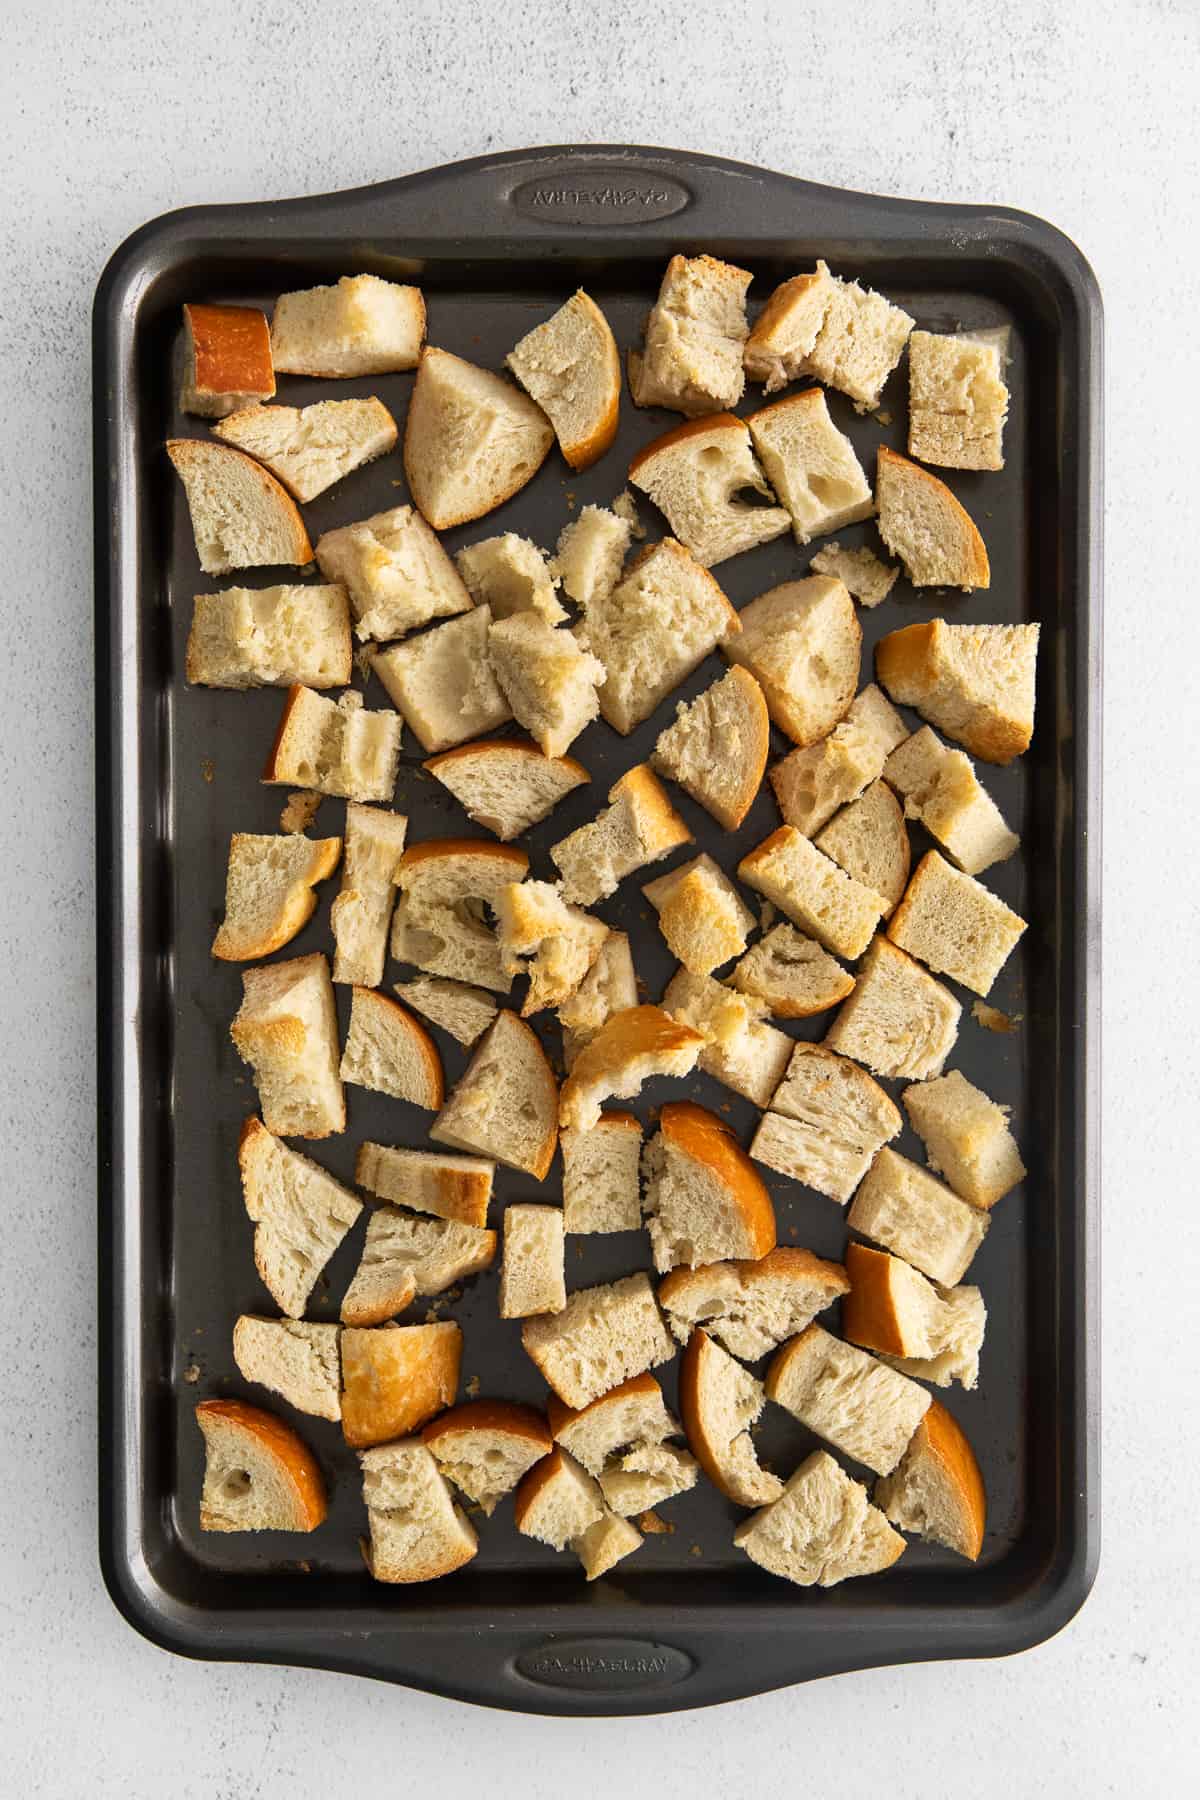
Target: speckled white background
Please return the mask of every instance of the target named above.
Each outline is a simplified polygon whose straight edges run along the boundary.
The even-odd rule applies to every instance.
[[[1194,1779],[1198,1591],[1195,1559],[1197,1236],[1194,1169],[1197,837],[1196,394],[1200,381],[1200,234],[1195,219],[1200,9],[1190,0],[1011,0],[991,11],[942,0],[851,6],[844,0],[618,0],[419,0],[419,4],[289,0],[140,1],[0,0],[0,195],[0,480],[5,578],[0,620],[0,840],[5,844],[0,1028],[4,1032],[0,1484],[0,1787],[14,1795],[232,1797],[408,1791],[560,1797],[563,1791],[675,1796],[791,1790],[896,1796],[1152,1793]],[[1106,716],[1106,1180],[1105,1547],[1097,1587],[1080,1617],[1052,1643],[1011,1661],[870,1672],[709,1712],[614,1725],[512,1718],[329,1674],[191,1664],[150,1648],[121,1621],[102,1590],[95,1556],[94,1429],[92,701],[88,321],[93,286],[111,249],[146,218],[190,202],[251,200],[361,184],[496,147],[584,140],[675,144],[759,162],[828,183],[936,199],[1003,202],[1046,215],[1078,240],[1096,269],[1107,303],[1108,453]]]

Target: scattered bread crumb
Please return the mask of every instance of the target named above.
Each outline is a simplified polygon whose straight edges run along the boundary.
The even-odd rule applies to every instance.
[[[215,767],[211,758],[202,758],[200,765],[201,774],[205,782],[210,784],[213,782],[215,774]]]
[[[312,1564],[306,1560],[300,1560],[295,1565],[298,1571],[308,1574],[312,1572]]]
[[[703,1553],[702,1547],[697,1543],[693,1543],[689,1549],[689,1554],[694,1557],[702,1557]]]
[[[876,422],[883,426],[889,426],[892,422],[892,416],[890,412],[886,410],[880,410],[875,415]]]
[[[577,502],[577,496],[574,491],[568,490],[565,495],[566,502],[568,509],[574,510]]]
[[[301,834],[306,831],[313,821],[321,803],[323,795],[310,791],[297,791],[290,794],[280,817],[280,827],[283,832],[291,834]]]
[[[616,497],[612,502],[611,509],[614,514],[629,524],[632,537],[641,542],[646,536],[646,530],[640,520],[635,499],[627,488],[623,493]]]
[[[469,1397],[473,1399],[478,1397],[481,1385],[480,1379],[477,1375],[471,1377],[465,1385],[465,1391]]]
[[[673,1523],[663,1520],[655,1511],[649,1510],[642,1513],[637,1520],[638,1528],[646,1535],[669,1535],[674,1533],[676,1527]]]
[[[183,1380],[189,1384],[195,1384],[200,1378],[201,1370],[197,1364],[193,1361],[183,1372]]]
[[[1023,1019],[1024,1014],[1015,1014],[1011,1016],[977,998],[972,1005],[972,1013],[978,1023],[987,1029],[1000,1034],[1008,1034],[1015,1033]]]

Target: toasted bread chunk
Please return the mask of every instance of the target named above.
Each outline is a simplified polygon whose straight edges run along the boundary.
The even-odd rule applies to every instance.
[[[979,1558],[986,1526],[986,1493],[978,1465],[964,1432],[945,1408],[933,1401],[895,1472],[876,1485],[874,1500],[894,1525],[951,1549],[974,1562]]]
[[[218,418],[274,397],[276,384],[271,354],[270,335],[265,313],[253,308],[185,303],[182,309],[185,334],[185,371],[179,400],[180,410],[204,417]]]
[[[666,1407],[658,1381],[644,1373],[620,1384],[582,1409],[571,1409],[552,1396],[547,1410],[555,1439],[598,1481],[605,1502],[617,1516],[627,1517],[663,1503],[694,1486],[699,1472],[694,1457],[666,1440],[682,1435],[682,1429]]]
[[[821,546],[809,563],[810,572],[840,579],[859,605],[869,609],[881,603],[889,595],[900,573],[898,566],[884,564],[870,548],[845,549],[836,541]]]
[[[564,1130],[560,1136],[563,1164],[564,1225],[567,1233],[594,1234],[641,1229],[640,1164],[643,1131],[638,1120],[628,1112],[614,1111],[603,1115],[590,1130]]]
[[[391,800],[398,770],[402,730],[400,715],[390,710],[366,711],[360,694],[348,691],[336,702],[301,685],[290,688],[277,732],[262,778],[265,783],[312,789],[324,794],[365,802]]]
[[[565,1068],[570,1071],[579,1052],[595,1035],[611,1015],[638,1005],[638,990],[627,934],[610,930],[586,976],[574,993],[561,1003],[558,1010],[562,1028]]]
[[[998,807],[980,783],[969,757],[942,744],[930,727],[924,726],[892,751],[884,766],[884,778],[904,800],[906,815],[919,821],[942,846],[957,866],[976,876],[994,863],[1009,859],[1019,847],[1020,838],[1008,828]]]
[[[827,735],[848,711],[858,685],[862,633],[850,596],[840,582],[821,577],[811,577],[772,588],[741,610],[740,632],[724,640],[721,647],[729,661],[746,666],[760,681],[772,719],[797,745],[806,746]]]
[[[482,989],[449,979],[433,976],[422,976],[405,983],[395,984],[394,990],[404,1004],[422,1014],[467,1047],[474,1044],[495,1019],[497,1007],[491,996]]]
[[[345,1130],[345,1100],[338,1068],[338,1021],[328,963],[324,956],[316,954],[243,971],[244,1000],[231,1028],[231,1037],[241,1057],[252,1066],[266,1129],[279,1135],[321,1138]]]
[[[497,1233],[455,1220],[417,1217],[384,1203],[371,1211],[359,1266],[341,1304],[342,1323],[358,1327],[384,1324],[405,1309],[416,1296],[438,1295],[460,1281],[490,1266],[494,1259]]]
[[[598,1484],[564,1449],[556,1446],[523,1477],[516,1491],[514,1506],[514,1521],[519,1532],[560,1551],[575,1545],[589,1528],[601,1521],[606,1510]]]
[[[460,1405],[444,1413],[423,1429],[422,1441],[433,1455],[442,1474],[489,1518],[501,1499],[515,1488],[523,1475],[553,1449],[553,1441],[544,1416],[531,1407],[503,1401],[479,1400]]]
[[[1034,726],[1036,661],[1039,625],[953,625],[939,619],[906,627],[883,638],[876,647],[877,677],[896,701],[914,706],[926,719],[985,761],[1006,764],[1029,748]]]
[[[199,1403],[194,1411],[205,1440],[205,1473],[200,1505],[200,1530],[223,1532],[270,1530],[310,1532],[322,1523],[327,1513],[326,1492],[318,1463],[297,1432],[267,1411],[235,1400],[210,1400]]]
[[[331,875],[341,857],[341,838],[311,841],[302,836],[235,833],[231,839],[226,881],[225,916],[212,945],[213,957],[228,961],[249,960],[269,955],[291,941],[311,918],[317,903],[314,886]]]
[[[883,1148],[878,1155],[856,1195],[847,1220],[849,1227],[895,1253],[945,1288],[960,1282],[989,1227],[988,1214],[965,1203],[927,1172],[889,1148]]]
[[[261,464],[230,445],[205,440],[175,439],[165,445],[171,462],[184,485],[199,563],[205,575],[225,575],[236,569],[261,566],[304,565],[313,561],[313,551],[301,516],[289,493]]]
[[[463,1335],[455,1322],[408,1326],[390,1324],[375,1328],[344,1327],[341,1334],[343,1386],[342,1421],[346,1442],[356,1449],[406,1436],[453,1402],[457,1391]]]
[[[817,1314],[850,1290],[843,1266],[820,1259],[806,1249],[779,1246],[757,1261],[733,1260],[694,1269],[676,1268],[659,1284],[658,1297],[674,1335],[683,1343],[697,1324],[734,1356],[753,1361],[791,1336],[804,1330]]]
[[[394,449],[398,434],[394,418],[378,398],[322,401],[301,409],[282,405],[254,406],[220,420],[213,428],[215,436],[251,455],[269,470],[298,501],[308,502],[358,468]]]
[[[1026,1172],[1003,1110],[956,1070],[938,1078],[908,1087],[903,1094],[903,1103],[915,1130],[925,1143],[930,1168],[944,1174],[955,1191],[972,1204],[988,1210],[1024,1179]]]
[[[827,1452],[814,1450],[789,1479],[781,1498],[744,1521],[734,1534],[734,1542],[764,1569],[802,1586],[830,1587],[846,1579],[880,1572],[891,1566],[905,1550],[905,1540],[889,1526],[883,1513],[869,1502],[864,1486],[850,1478]]]
[[[340,1067],[341,1079],[436,1112],[442,1106],[444,1082],[440,1056],[426,1029],[398,1002],[372,988],[353,987],[350,1022]]]
[[[361,640],[394,640],[436,620],[468,612],[472,599],[452,560],[417,509],[405,504],[321,534],[316,547],[316,558],[325,577],[345,585],[355,617],[355,635]]]
[[[455,563],[474,603],[488,605],[494,622],[532,610],[550,627],[569,617],[555,596],[556,579],[540,549],[532,541],[512,532],[506,532],[480,541],[458,552]]]
[[[729,831],[739,827],[759,791],[769,748],[769,715],[762,689],[749,670],[736,665],[692,702],[678,704],[675,722],[660,733],[651,761],[654,770],[674,780]]]
[[[662,1320],[648,1276],[641,1272],[619,1281],[577,1290],[569,1296],[565,1309],[557,1315],[543,1315],[527,1320],[522,1328],[522,1345],[555,1393],[568,1407],[582,1408],[619,1383],[673,1358],[676,1347]]]
[[[777,505],[754,505],[742,497],[750,491],[771,502],[776,498],[756,458],[747,424],[730,413],[718,413],[680,425],[642,448],[629,464],[629,478],[633,486],[646,493],[667,519],[673,534],[705,568],[782,536],[790,528],[790,514]]]
[[[529,988],[522,1010],[522,1017],[561,1003],[577,989],[595,960],[608,933],[608,927],[579,908],[565,904],[552,883],[527,881],[511,884],[499,892],[494,903],[501,954],[506,974],[529,976]]]
[[[954,586],[969,591],[990,587],[990,566],[985,544],[973,520],[945,483],[923,468],[881,445],[877,453],[876,493],[879,533],[890,552],[900,559],[913,586]]]
[[[591,778],[579,763],[570,757],[547,757],[535,745],[518,740],[504,739],[472,743],[431,758],[424,765],[461,803],[471,820],[507,842],[523,833],[549,814],[562,798]]]
[[[707,1476],[727,1498],[742,1506],[756,1506],[780,1497],[784,1487],[777,1476],[760,1466],[750,1429],[760,1416],[765,1400],[762,1384],[722,1349],[702,1328],[692,1330],[682,1361],[680,1381],[680,1406],[689,1447]]]
[[[400,897],[393,919],[392,955],[398,960],[412,963],[426,972],[476,984],[505,994],[512,983],[504,971],[496,934],[484,921],[484,910],[509,883],[522,880],[528,872],[528,857],[520,850],[482,840],[452,838],[411,846],[402,857],[398,870]]]
[[[341,888],[331,907],[330,923],[337,947],[333,971],[334,982],[377,988],[382,979],[400,860],[404,847],[408,819],[403,815],[350,803],[346,810],[346,843]]]
[[[597,1579],[638,1548],[644,1540],[638,1530],[625,1519],[617,1516],[607,1509],[601,1519],[588,1528],[572,1547],[583,1567],[588,1582]]]
[[[1002,373],[998,344],[974,338],[971,334],[942,335],[916,330],[909,339],[910,404],[908,434],[909,456],[939,466],[963,469],[1000,470],[1004,465],[1002,438],[1009,397]]]
[[[563,1129],[590,1130],[598,1121],[603,1101],[609,1098],[634,1098],[645,1081],[656,1075],[684,1075],[694,1066],[706,1042],[701,1034],[676,1021],[658,1007],[642,1005],[612,1015],[576,1058],[562,1089],[558,1118]]]
[[[855,1064],[816,1045],[801,1042],[794,1045],[786,1074],[771,1100],[771,1111],[762,1122],[750,1155],[842,1205],[849,1200],[881,1146],[898,1135],[902,1127],[901,1115],[884,1090]]]
[[[584,469],[596,461],[609,449],[617,431],[621,384],[620,359],[613,333],[602,311],[581,288],[560,309],[520,340],[505,361],[520,383],[551,420],[563,456],[573,469]]]
[[[702,1034],[706,1042],[697,1063],[702,1070],[762,1108],[767,1105],[787,1065],[793,1047],[789,1037],[764,1022],[765,1006],[750,996],[733,992],[719,981],[678,969],[663,995],[663,1007],[673,1017]]]
[[[232,1346],[235,1364],[245,1380],[267,1386],[299,1411],[336,1422],[340,1417],[340,1373],[338,1347],[339,1326],[241,1315],[235,1323]]]
[[[254,1261],[260,1277],[282,1311],[295,1319],[302,1318],[316,1280],[362,1211],[360,1200],[325,1171],[275,1137],[254,1117],[243,1126],[237,1151],[245,1210],[255,1226]]]
[[[931,1399],[927,1391],[862,1350],[835,1337],[815,1323],[779,1350],[765,1377],[765,1394],[816,1434],[878,1474],[887,1475],[897,1465]]]
[[[980,1288],[964,1285],[947,1288],[937,1286],[899,1258],[852,1241],[846,1249],[846,1272],[852,1285],[841,1310],[844,1336],[871,1350],[905,1374],[944,1388],[957,1380],[968,1390],[977,1386],[979,1358],[986,1324],[986,1310]]]
[[[919,1079],[939,1074],[956,1041],[962,1008],[952,994],[912,959],[885,938],[877,936],[865,957],[854,989],[830,1027],[825,1040],[828,1047],[861,1063],[880,1076]]]
[[[881,896],[852,879],[795,828],[784,825],[738,863],[738,878],[762,893],[830,951],[854,960],[865,950],[887,904]]]
[[[772,293],[747,342],[743,359],[749,379],[764,381],[768,394],[801,375],[810,376],[849,395],[862,411],[876,406],[886,379],[898,362],[915,323],[907,314],[873,291],[831,275],[826,264],[819,260],[814,273],[789,278]]]
[[[583,648],[570,631],[549,626],[533,609],[499,620],[489,630],[488,653],[493,671],[513,715],[549,757],[561,757],[584,728],[599,714],[598,686],[606,679],[603,664]]]
[[[518,492],[535,475],[554,441],[553,427],[545,414],[525,393],[502,377],[440,349],[428,346],[422,351],[407,418],[403,449],[405,473],[412,497],[426,519],[438,531],[482,517]]]
[[[613,893],[622,879],[693,840],[691,832],[670,803],[664,788],[646,764],[639,764],[625,772],[609,791],[610,805],[593,820],[550,847],[550,857],[561,873],[564,899],[586,906]]]
[[[673,955],[693,974],[706,975],[742,953],[757,921],[733,884],[714,860],[706,854],[644,885],[643,892],[658,914],[660,930]]]
[[[895,910],[907,886],[910,870],[911,850],[902,810],[890,788],[881,780],[876,780],[856,799],[842,808],[815,838],[817,848],[832,859],[857,882],[879,894],[885,902],[885,917]]]
[[[742,994],[759,999],[770,1014],[782,1018],[801,1018],[815,1015],[835,1005],[854,990],[854,978],[814,940],[785,923],[772,928],[742,957],[728,978],[729,984]]]
[[[740,619],[713,576],[675,539],[667,538],[640,551],[610,595],[594,600],[576,630],[582,644],[604,664],[607,676],[599,692],[602,716],[625,735],[653,713],[662,700],[698,667],[706,655],[740,631]]]
[[[771,769],[770,778],[785,822],[812,838],[839,808],[858,797],[870,783],[879,778],[889,753],[902,743],[907,733],[903,720],[877,686],[871,683],[853,699],[843,719],[819,742],[792,751]]]
[[[430,1137],[455,1149],[475,1151],[543,1181],[552,1163],[557,1141],[558,1088],[545,1053],[531,1028],[511,1012],[502,1009],[480,1043],[466,1069],[430,1129]]]
[[[372,656],[371,667],[427,753],[445,750],[500,726],[513,716],[487,657],[492,615],[484,605]]]
[[[620,581],[625,558],[634,534],[630,519],[618,515],[614,505],[613,510],[590,504],[583,507],[578,517],[565,526],[559,537],[550,571],[561,583],[568,596],[585,609],[608,598]]]
[[[746,424],[768,480],[786,508],[798,545],[871,516],[875,508],[870,486],[849,439],[838,430],[830,417],[824,392],[811,389],[769,405],[747,417]]]
[[[748,336],[743,353],[744,372],[750,380],[764,383],[766,393],[774,392],[807,371],[805,365],[815,345],[837,282],[823,261],[818,261],[815,272],[791,277],[777,286],[769,297]]]
[[[343,686],[352,678],[352,651],[349,606],[345,589],[339,585],[285,586],[257,590],[234,587],[215,594],[195,596],[193,620],[186,651],[186,678],[189,683],[235,689],[302,684],[315,688]]]
[[[419,288],[390,282],[371,274],[342,277],[336,284],[287,293],[277,299],[272,322],[271,345],[276,371],[330,378],[345,378],[412,369],[417,364],[425,328],[425,308]]]
[[[562,1312],[566,1304],[564,1230],[562,1210],[544,1205],[514,1204],[504,1210],[504,1247],[499,1304],[501,1318],[507,1319]]]
[[[467,1564],[477,1552],[477,1535],[459,1508],[454,1505],[451,1492],[430,1451],[416,1437],[366,1450],[360,1458],[370,1537],[363,1550],[370,1574],[380,1582],[407,1584],[439,1578]]]
[[[730,1129],[711,1113],[690,1102],[674,1102],[661,1108],[658,1134],[648,1144],[642,1161],[646,1178],[643,1201],[656,1269],[661,1273],[682,1264],[691,1267],[730,1259],[757,1260],[776,1246],[776,1220],[769,1192]]]
[[[706,255],[688,258],[675,254],[667,266],[656,303],[646,322],[644,350],[629,352],[630,391],[636,406],[664,406],[694,417],[737,405],[744,388],[742,353],[748,333],[744,300],[753,275]]]
[[[953,867],[934,850],[924,855],[887,927],[889,939],[937,972],[947,974],[984,998],[1026,928],[1026,922],[974,878]]]
[[[496,1166],[488,1159],[400,1148],[392,1148],[368,1141],[359,1146],[354,1177],[358,1184],[383,1199],[441,1218],[480,1228],[485,1226]]]

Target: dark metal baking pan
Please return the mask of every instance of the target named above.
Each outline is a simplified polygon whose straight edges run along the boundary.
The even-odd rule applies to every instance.
[[[910,203],[835,191],[743,165],[662,150],[604,147],[536,150],[476,160],[355,192],[276,204],[188,209],[149,224],[116,252],[98,288],[94,320],[99,864],[101,1559],[113,1599],[137,1630],[181,1654],[345,1669],[510,1709],[591,1714],[668,1710],[722,1701],[837,1671],[909,1660],[1009,1653],[1043,1639],[1070,1618],[1087,1594],[1097,1558],[1097,1026],[1100,523],[1100,302],[1089,268],[1071,243],[1043,222],[1010,211]],[[991,1501],[987,1540],[977,1567],[916,1541],[888,1575],[810,1592],[770,1579],[731,1546],[736,1511],[706,1484],[663,1510],[675,1526],[590,1588],[567,1559],[517,1536],[508,1505],[484,1526],[479,1557],[458,1575],[424,1587],[388,1590],[369,1581],[356,1546],[364,1521],[355,1462],[334,1426],[301,1419],[332,1484],[330,1519],[313,1537],[201,1535],[197,1526],[202,1447],[191,1414],[198,1397],[247,1391],[233,1368],[229,1331],[240,1310],[272,1310],[255,1276],[235,1165],[236,1134],[255,1093],[228,1039],[241,973],[209,956],[231,830],[275,830],[284,794],[257,781],[283,697],[186,689],[181,674],[193,593],[216,586],[202,577],[163,439],[206,429],[176,413],[182,300],[271,301],[278,292],[362,270],[419,281],[427,296],[431,340],[495,368],[521,333],[583,282],[608,313],[623,347],[636,342],[668,253],[711,251],[754,270],[753,302],[816,257],[885,291],[933,329],[1010,324],[1013,352],[1006,470],[949,477],[981,525],[994,569],[990,590],[967,597],[898,588],[864,620],[864,680],[878,635],[915,618],[1042,622],[1036,734],[1028,756],[984,777],[1024,844],[987,882],[1032,922],[991,998],[1021,1022],[1008,1037],[985,1031],[966,1009],[955,1064],[1011,1108],[1030,1179],[1003,1203],[973,1268],[990,1310],[979,1390],[945,1396],[977,1448]],[[677,419],[624,406],[617,447],[583,476],[552,456],[532,484],[494,516],[448,536],[449,547],[510,527],[550,547],[573,507],[620,492],[630,450]],[[713,678],[713,659],[627,741],[597,722],[573,746],[594,777],[530,835],[534,873],[551,874],[545,847],[592,813],[617,772],[645,756],[676,702]],[[543,1390],[513,1327],[497,1320],[495,1272],[475,1280],[452,1310],[465,1329],[464,1380],[477,1375],[484,1392],[537,1401]],[[347,1135],[316,1147],[317,1158],[346,1178],[361,1138],[420,1143],[427,1115],[353,1087]],[[312,535],[402,499],[400,457],[392,455],[346,479],[305,510]],[[410,815],[410,841],[471,829],[407,738],[395,805]],[[809,1191],[775,1178],[781,1238],[836,1257],[846,1242],[842,1210]],[[719,566],[718,577],[736,605],[808,566],[789,538]],[[640,973],[656,998],[671,969],[634,878],[600,912],[635,933]],[[648,1262],[644,1237],[571,1239],[569,1284],[609,1279]],[[903,445],[904,367],[872,419],[831,395],[832,412],[868,460],[880,441]],[[730,862],[778,822],[766,792],[730,843],[699,808],[680,800],[700,846]],[[773,1408],[760,1448],[785,1473],[811,1446],[801,1428]],[[310,1313],[332,1319],[358,1250],[361,1224],[333,1261]],[[703,1076],[688,1087],[747,1137],[754,1109]],[[338,395],[375,392],[402,414],[411,376],[343,383]],[[283,956],[329,947],[327,892],[315,918]],[[330,386],[286,378],[279,398],[304,403]],[[536,1183],[504,1174],[499,1201],[537,1193]],[[340,830],[341,803],[325,801],[316,829]],[[449,1079],[460,1073],[464,1053],[440,1036]],[[643,1116],[671,1089],[646,1089]]]

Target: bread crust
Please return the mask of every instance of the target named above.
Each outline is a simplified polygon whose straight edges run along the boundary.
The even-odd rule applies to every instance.
[[[263,466],[241,450],[218,441],[194,439],[170,439],[165,446],[172,463],[182,480],[186,471],[198,472],[206,465],[212,468],[215,459],[236,459],[241,477],[259,488],[261,503],[272,510],[290,538],[291,555],[281,560],[289,564],[304,565],[313,562],[314,552],[298,507],[284,486]]]
[[[267,315],[258,309],[233,306],[187,303],[182,308],[190,346],[191,380],[185,383],[184,398],[218,405],[236,397],[239,403],[251,398],[263,400],[273,398],[276,388]],[[205,406],[184,404],[183,410],[199,412],[201,416],[214,416]]]
[[[422,1023],[398,1001],[376,989],[353,985],[352,990],[352,1010],[357,1007],[366,1011],[375,1010],[393,1027],[404,1031],[422,1065],[424,1080],[423,1094],[410,1096],[413,1103],[435,1113],[440,1110],[445,1098],[444,1075],[440,1055],[431,1036]]]
[[[912,1460],[924,1463],[927,1472],[936,1475],[945,1498],[953,1506],[962,1535],[971,1548],[963,1552],[974,1562],[981,1552],[986,1526],[987,1504],[985,1487],[975,1455],[965,1434],[950,1412],[934,1398],[917,1429],[901,1464],[901,1470]],[[894,1484],[900,1475],[898,1469],[887,1481]]]
[[[721,1461],[717,1446],[709,1435],[703,1404],[706,1360],[712,1355],[725,1356],[700,1326],[691,1331],[681,1362],[679,1390],[681,1417],[689,1447],[706,1475],[724,1496],[739,1505],[756,1504],[744,1498]]]
[[[899,453],[882,444],[877,451],[876,503],[880,514],[880,533],[891,552],[900,557],[914,585],[947,585],[943,582],[918,584],[907,564],[902,550],[887,538],[880,495],[886,479],[906,483],[911,490],[923,488],[936,501],[956,530],[958,569],[950,584],[970,590],[988,588],[990,584],[990,567],[986,546],[973,520],[945,482]]]
[[[516,739],[476,739],[430,757],[422,765],[428,772],[435,773],[440,767],[481,755],[531,759],[540,762],[554,762],[572,774],[581,784],[590,781],[590,773],[569,754],[549,759],[536,744]]]
[[[691,1101],[665,1103],[660,1110],[659,1127],[663,1139],[683,1154],[708,1168],[724,1187],[740,1218],[751,1247],[751,1255],[745,1260],[757,1262],[775,1248],[777,1232],[776,1218],[769,1191],[730,1128],[713,1114]]]
[[[293,1522],[283,1529],[311,1532],[324,1521],[327,1511],[327,1497],[319,1463],[296,1431],[268,1411],[234,1399],[214,1399],[200,1402],[195,1409],[198,1424],[204,1418],[220,1420],[243,1436],[248,1449],[273,1464],[277,1473],[291,1488],[293,1499]],[[202,1531],[230,1529],[214,1522],[212,1515],[207,1515],[202,1504],[200,1519]]]
[[[545,1489],[563,1476],[566,1470],[565,1452],[555,1444],[547,1455],[523,1476],[515,1490],[514,1499],[514,1522],[518,1531],[523,1532],[530,1512]]]
[[[553,1439],[545,1417],[534,1408],[514,1402],[482,1399],[464,1403],[443,1413],[422,1430],[421,1437],[426,1446],[434,1450],[448,1438],[468,1437],[477,1432],[502,1433],[526,1443],[540,1446],[546,1455],[553,1449]]]
[[[521,881],[528,871],[529,859],[526,853],[514,847],[483,839],[454,839],[426,840],[405,850],[398,865],[398,874],[403,888],[403,873],[426,862],[444,857],[479,856],[501,861],[511,866],[514,872],[512,880]],[[464,748],[476,748],[473,744]]]
[[[562,1087],[559,1104],[559,1121],[566,1129],[575,1126],[578,1107],[586,1109],[588,1090],[597,1084],[604,1089],[601,1099],[613,1094],[622,1080],[628,1080],[639,1057],[663,1057],[695,1046],[698,1054],[706,1042],[701,1034],[678,1022],[656,1005],[641,1005],[613,1014],[579,1053]]]
[[[556,1439],[581,1419],[614,1402],[637,1396],[650,1397],[657,1393],[661,1398],[661,1386],[654,1376],[647,1371],[629,1378],[582,1407],[572,1408],[552,1391],[547,1398],[547,1417],[551,1436]]]
[[[343,1381],[342,1416],[346,1444],[359,1449],[408,1435],[453,1402],[457,1390],[462,1350],[462,1333],[457,1323],[445,1322],[420,1326],[344,1327],[341,1338]]]
[[[309,840],[312,852],[308,867],[290,886],[273,924],[256,937],[240,936],[227,918],[221,923],[213,943],[211,953],[214,958],[225,961],[248,961],[267,956],[290,942],[310,919],[317,906],[315,884],[331,876],[341,858],[342,838]],[[230,861],[234,853],[234,846],[255,834],[235,833],[231,840]]]
[[[905,1356],[907,1351],[892,1290],[891,1269],[896,1259],[886,1253],[851,1241],[845,1251],[846,1272],[850,1282],[850,1290],[843,1303],[842,1328],[845,1337],[871,1351],[888,1355]]]
[[[666,1308],[694,1287],[704,1288],[710,1285],[715,1268],[719,1266],[736,1271],[741,1288],[751,1290],[760,1284],[766,1285],[781,1277],[799,1282],[823,1282],[830,1290],[830,1300],[848,1294],[851,1286],[847,1270],[840,1264],[820,1258],[810,1250],[796,1246],[777,1246],[757,1260],[734,1259],[720,1265],[704,1265],[693,1269],[683,1266],[669,1272],[659,1284],[658,1293],[660,1304]]]
[[[721,411],[687,420],[682,424],[665,432],[640,449],[631,459],[628,469],[629,480],[634,479],[638,470],[660,453],[699,435],[705,435],[713,430],[730,429],[739,434],[746,434],[746,425],[742,419],[729,412]]]

